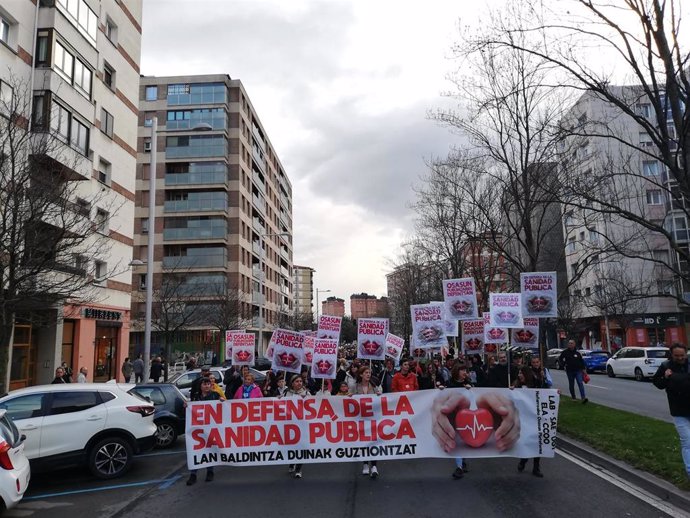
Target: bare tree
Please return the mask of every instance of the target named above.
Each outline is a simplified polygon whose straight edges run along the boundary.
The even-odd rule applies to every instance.
[[[80,151],[88,152],[80,141],[65,141],[61,134],[60,120],[51,119],[48,113],[34,112],[33,131],[28,131],[33,93],[26,83],[14,78],[8,83],[12,94],[0,99],[0,278],[2,282],[0,293],[0,391],[7,391],[7,370],[14,326],[17,320],[34,321],[40,315],[43,322],[55,323],[63,304],[93,301],[97,295],[95,285],[106,286],[109,276],[126,265],[109,265],[110,271],[103,270],[110,251],[107,237],[99,232],[99,224],[91,219],[92,205],[107,205],[99,192],[92,194],[86,186],[92,173]]]

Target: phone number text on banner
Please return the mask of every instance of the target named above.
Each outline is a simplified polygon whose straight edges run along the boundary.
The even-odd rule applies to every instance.
[[[518,457],[553,457],[559,398],[556,390],[464,388],[453,388],[374,396],[282,398],[263,398],[225,401],[193,402],[188,405],[186,419],[187,462],[190,469],[219,465],[257,465],[427,458]]]

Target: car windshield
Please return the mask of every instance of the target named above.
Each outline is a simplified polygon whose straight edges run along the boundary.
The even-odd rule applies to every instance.
[[[591,356],[596,357],[608,357],[608,353],[604,352],[593,352],[592,351]]]
[[[666,358],[667,356],[667,351],[665,350],[649,350],[651,351],[647,351],[647,354],[648,358]]]

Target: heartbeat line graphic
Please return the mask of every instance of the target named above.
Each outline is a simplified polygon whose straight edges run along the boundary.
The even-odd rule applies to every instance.
[[[476,438],[478,432],[490,430],[494,428],[491,426],[486,426],[478,422],[476,414],[473,418],[473,421],[471,425],[467,425],[463,427],[456,428],[459,432],[468,430],[471,432],[472,438]]]

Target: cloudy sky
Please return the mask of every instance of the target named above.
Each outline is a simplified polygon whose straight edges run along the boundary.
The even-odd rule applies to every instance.
[[[293,185],[294,263],[314,267],[316,287],[348,301],[350,294],[363,291],[380,296],[386,294],[385,276],[401,242],[411,233],[413,215],[408,207],[413,197],[412,186],[425,171],[424,159],[444,155],[459,138],[427,118],[428,111],[450,104],[442,94],[452,88],[446,78],[457,66],[449,52],[461,25],[474,24],[481,2],[362,0],[144,0],[142,74],[163,75],[224,73],[242,81]]]

